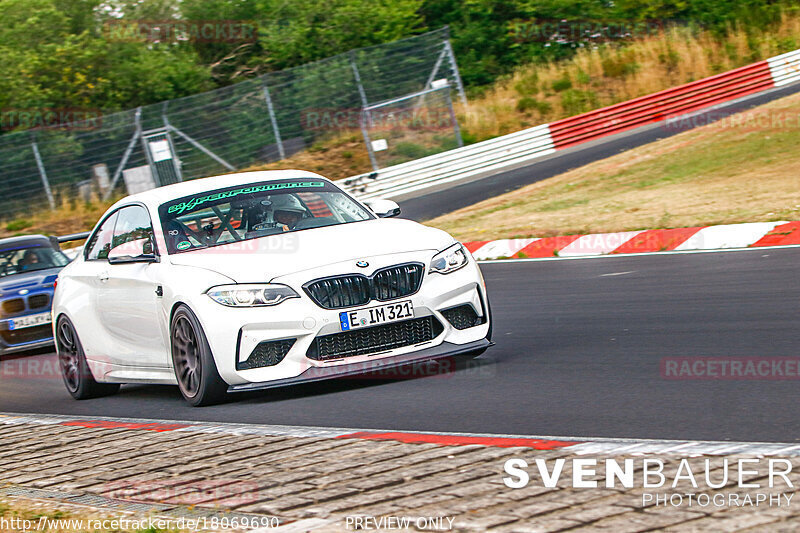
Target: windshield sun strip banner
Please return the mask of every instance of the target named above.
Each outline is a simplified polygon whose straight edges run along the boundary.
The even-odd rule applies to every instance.
[[[180,214],[188,210],[193,210],[205,203],[222,199],[229,198],[244,194],[248,194],[285,189],[306,188],[313,187],[317,188],[321,187],[325,187],[325,183],[320,181],[302,181],[300,182],[278,183],[270,183],[258,185],[252,185],[226,191],[218,191],[202,196],[196,196],[184,201],[169,206],[167,212],[171,214]]]

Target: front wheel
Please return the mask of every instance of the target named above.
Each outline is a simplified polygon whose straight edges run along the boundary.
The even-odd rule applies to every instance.
[[[227,390],[227,385],[219,375],[213,356],[205,335],[199,322],[190,309],[184,305],[180,305],[174,314],[171,323],[171,346],[173,365],[180,390],[185,400],[193,406],[202,406],[211,405],[220,401],[224,398]]]
[[[81,400],[105,396],[117,393],[121,385],[98,383],[93,376],[86,360],[85,354],[73,324],[66,316],[61,316],[58,320],[56,330],[56,345],[61,373],[67,389],[71,396],[77,400]]]

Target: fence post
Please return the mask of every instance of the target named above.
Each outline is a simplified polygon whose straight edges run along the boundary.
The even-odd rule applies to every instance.
[[[460,129],[455,112],[453,106],[452,101],[449,90],[446,94],[450,117],[453,124],[454,131],[457,142],[458,148],[463,147],[463,140],[461,134]]]
[[[133,136],[132,136],[120,162],[116,169],[109,188],[104,196],[104,200],[107,200],[111,196],[116,185],[131,155],[136,143],[141,138],[141,106],[136,108],[134,119],[135,130]]]
[[[169,102],[169,100],[163,102],[162,107],[162,118],[164,125],[166,135],[166,139],[169,145],[171,152],[173,162],[173,166],[177,176],[178,182],[183,182],[181,168],[182,164],[177,154],[177,152],[171,138],[170,133],[172,127],[169,122],[167,115],[167,109]]]
[[[452,72],[456,82],[456,87],[462,104],[466,106],[467,101],[463,85],[453,51],[449,39],[445,39],[445,47],[449,59]]]
[[[285,152],[280,133],[269,90],[267,80],[267,75],[265,74],[261,79],[261,81],[271,123],[279,154],[280,159],[285,159]]]
[[[38,169],[44,188],[51,210],[55,210],[55,202],[40,154],[37,143],[34,136],[32,136],[32,144],[31,144],[35,159]]]
[[[349,55],[349,59],[354,75],[362,103],[362,110],[360,114],[360,125],[367,149],[370,161],[374,170],[378,170],[379,166],[373,150],[371,142],[367,129],[365,117],[370,117],[369,120],[371,126],[371,117],[368,113],[367,108],[369,104],[363,87],[358,69],[355,60],[355,54],[351,51]]]

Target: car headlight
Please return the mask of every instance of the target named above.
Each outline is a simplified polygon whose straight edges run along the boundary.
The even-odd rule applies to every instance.
[[[213,287],[207,291],[208,296],[217,302],[225,306],[238,307],[275,306],[290,298],[299,298],[298,294],[291,288],[285,285],[277,284],[239,284]]]
[[[443,274],[447,274],[457,270],[465,266],[468,262],[468,256],[462,244],[457,243],[432,257],[430,273],[437,272]]]

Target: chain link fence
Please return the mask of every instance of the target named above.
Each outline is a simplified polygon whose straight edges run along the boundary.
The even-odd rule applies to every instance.
[[[452,106],[451,95],[464,100],[464,93],[446,28],[395,42],[364,48],[283,71],[275,72],[212,91],[103,116],[87,124],[14,132],[0,136],[0,165],[5,193],[0,201],[4,219],[41,207],[54,208],[65,197],[88,196],[94,190],[107,198],[116,193],[133,193],[153,187],[280,160],[343,131],[361,131],[375,169],[460,145],[461,140]]]

